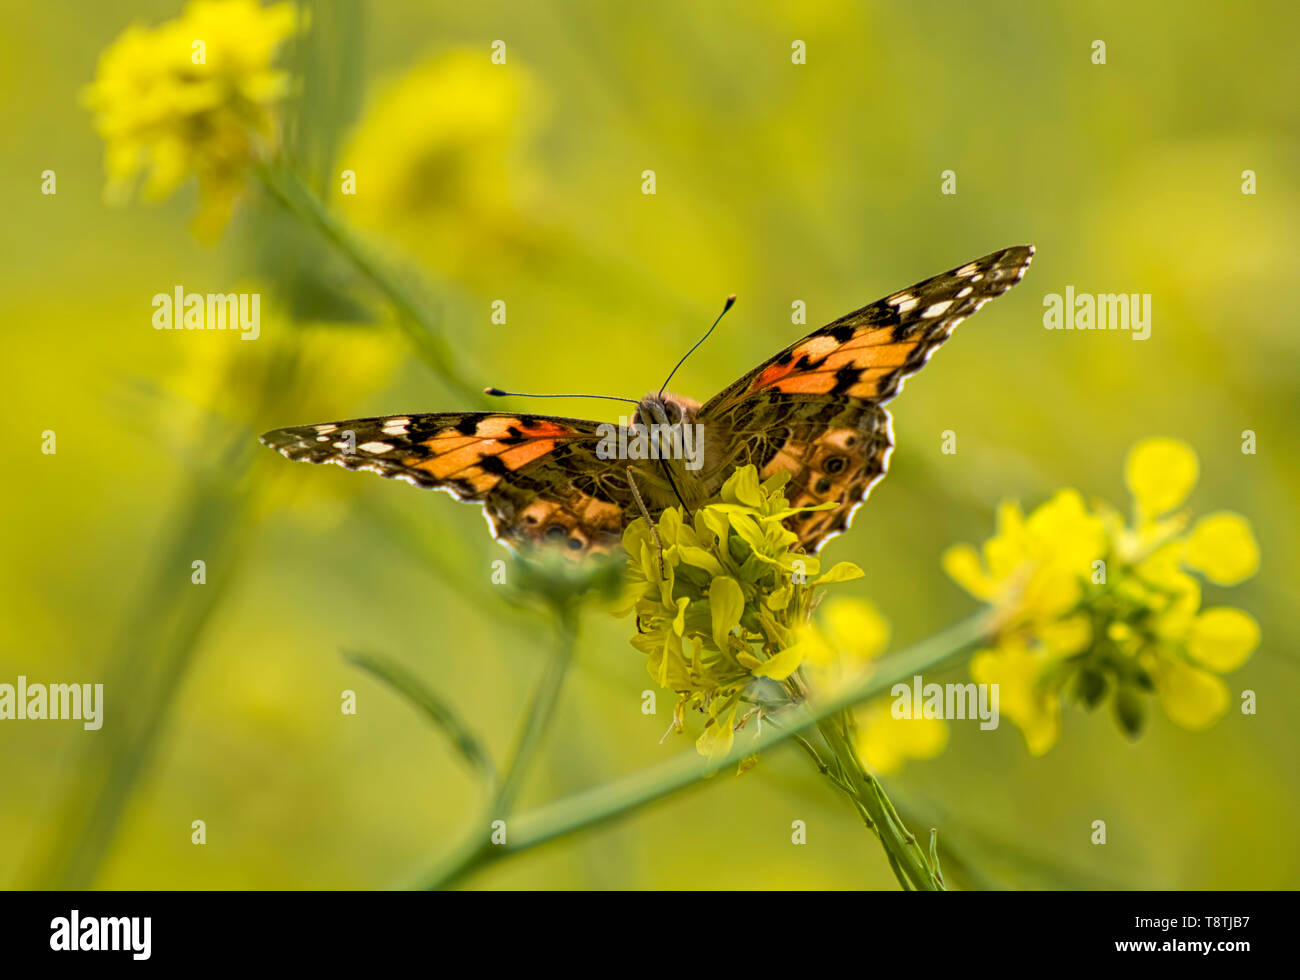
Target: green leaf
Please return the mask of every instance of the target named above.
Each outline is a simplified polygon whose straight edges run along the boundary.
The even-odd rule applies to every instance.
[[[1107,685],[1104,675],[1094,670],[1083,668],[1077,676],[1075,683],[1075,695],[1082,704],[1090,710],[1095,708],[1105,696],[1107,689]]]
[[[362,652],[345,652],[346,659],[387,684],[417,707],[447,736],[455,750],[490,783],[496,783],[495,767],[488,752],[476,735],[463,723],[453,709],[445,701],[402,665],[386,657]]]
[[[1114,704],[1114,711],[1116,719],[1124,733],[1131,739],[1136,739],[1140,734],[1144,726],[1146,718],[1146,707],[1141,695],[1131,688],[1122,686],[1116,693]]]

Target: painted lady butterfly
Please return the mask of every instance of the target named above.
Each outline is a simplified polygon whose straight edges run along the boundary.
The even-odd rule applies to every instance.
[[[637,491],[652,516],[679,502],[692,509],[710,499],[736,467],[754,463],[763,478],[783,469],[792,474],[786,492],[793,507],[835,502],[836,508],[797,514],[786,522],[809,553],[848,527],[852,514],[885,472],[892,445],[891,418],[882,406],[898,393],[905,378],[919,370],[957,324],[1022,279],[1034,252],[1030,245],[1000,250],[893,294],[818,329],[724,389],[704,405],[670,394],[650,394],[637,404],[643,424],[698,424],[704,438],[702,465],[690,468],[680,459],[617,460],[598,450],[602,437],[594,421],[509,413],[444,413],[370,418],[273,430],[260,440],[290,459],[339,465],[450,492],[460,500],[483,504],[495,537],[510,545],[556,542],[580,555],[617,547],[624,526],[640,513]]]

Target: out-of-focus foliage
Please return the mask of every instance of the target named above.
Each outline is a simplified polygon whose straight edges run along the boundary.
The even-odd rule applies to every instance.
[[[896,402],[891,472],[822,562],[854,561],[867,575],[840,588],[888,617],[895,649],[936,632],[974,607],[940,567],[945,548],[987,536],[1003,498],[1037,509],[1064,485],[1115,501],[1128,447],[1152,435],[1180,439],[1200,455],[1192,511],[1243,514],[1263,547],[1253,578],[1222,565],[1236,532],[1226,523],[1201,524],[1185,556],[1207,570],[1200,605],[1249,609],[1264,640],[1223,682],[1229,698],[1217,725],[1194,732],[1153,711],[1139,740],[1080,712],[1043,757],[1027,754],[1019,731],[950,721],[943,754],[917,750],[888,786],[901,811],[923,814],[996,884],[1288,888],[1300,874],[1300,844],[1273,831],[1300,819],[1293,703],[1298,685],[1296,486],[1300,483],[1293,264],[1298,242],[1296,7],[1189,9],[1177,4],[898,5],[855,2],[606,4],[377,2],[309,4],[309,33],[355,16],[310,95],[288,89],[276,112],[334,107],[321,193],[381,251],[419,266],[469,383],[634,396],[658,384],[732,290],[738,306],[673,381],[680,392],[704,398],[821,322],[1000,246],[1032,241],[1039,252],[1022,285],[962,326]],[[378,887],[402,880],[459,837],[481,796],[475,777],[404,702],[339,656],[342,648],[382,650],[434,685],[501,758],[543,662],[538,622],[505,602],[482,517],[445,496],[329,467],[293,466],[251,442],[260,429],[358,416],[461,409],[403,342],[381,302],[344,307],[324,290],[346,287],[294,239],[256,188],[247,189],[217,245],[193,237],[200,187],[186,179],[153,207],[106,207],[103,144],[81,99],[103,53],[133,21],[149,29],[183,12],[176,0],[92,3],[7,3],[0,63],[7,420],[5,560],[0,567],[0,681],[96,682],[118,661],[132,666],[106,692],[105,729],[139,719],[140,688],[179,648],[193,652],[94,883],[103,887]],[[892,873],[838,798],[792,749],[634,819],[506,864],[469,883],[496,887],[893,887]],[[585,621],[578,662],[524,806],[663,759],[670,704],[647,715],[645,657],[627,646],[627,622],[599,615]],[[32,884],[61,838],[60,812],[78,800],[91,733],[70,722],[0,722],[0,885]],[[261,337],[151,329],[151,297],[180,285],[193,292],[263,291]],[[1151,293],[1152,334],[1043,330],[1043,297],[1066,290]],[[1187,644],[1217,676],[1230,623],[1209,621]],[[610,420],[617,412],[578,401],[528,407]],[[359,92],[324,99],[344,64],[358,65]],[[1089,843],[1095,819],[1107,820],[1110,844]],[[789,843],[793,819],[810,826],[807,845]],[[190,583],[195,559],[208,560],[207,585]],[[1107,64],[1092,63],[1093,40],[1106,40]],[[341,713],[343,692],[356,692],[358,714]],[[793,41],[806,42],[807,64],[791,63]],[[57,433],[57,454],[39,451],[45,431]],[[209,843],[190,843],[200,818]]]

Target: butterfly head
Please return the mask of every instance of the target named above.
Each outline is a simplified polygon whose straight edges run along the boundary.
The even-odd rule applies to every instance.
[[[661,391],[647,394],[638,404],[638,418],[643,424],[650,425],[668,426],[694,423],[701,407],[700,403],[688,398]]]

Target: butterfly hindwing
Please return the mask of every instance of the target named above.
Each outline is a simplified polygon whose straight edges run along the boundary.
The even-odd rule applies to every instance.
[[[833,502],[839,505],[831,510],[809,512],[787,518],[786,524],[810,553],[830,537],[845,530],[854,511],[885,472],[893,443],[889,415],[880,405],[857,399],[786,393],[770,389],[719,407],[718,419],[731,434],[733,459],[724,466],[725,473],[738,465],[754,464],[763,479],[783,470],[791,475],[784,492],[792,507],[805,507]]]
[[[729,465],[755,464],[764,477],[780,469],[792,472],[789,493],[792,503],[802,507],[833,501],[836,509],[796,516],[787,522],[810,553],[847,526],[853,512],[885,472],[892,443],[891,418],[881,406],[898,393],[905,378],[919,370],[958,323],[1020,281],[1033,255],[1032,246],[1018,246],[997,251],[909,287],[821,327],[735,382],[703,407],[699,419],[707,424],[719,419],[736,439],[728,458]]]
[[[512,544],[559,543],[573,551],[607,550],[617,544],[626,508],[633,502],[624,477],[596,458],[597,424],[583,420],[502,413],[442,413],[368,418],[274,430],[263,435],[261,441],[290,459],[338,465],[409,482],[416,486],[446,490],[462,501],[482,502],[498,537]]]

